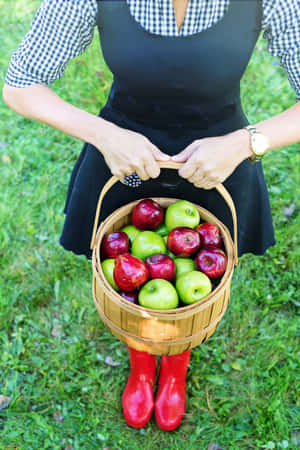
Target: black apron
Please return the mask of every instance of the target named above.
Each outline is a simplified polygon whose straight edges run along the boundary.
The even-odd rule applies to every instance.
[[[262,8],[260,0],[233,0],[222,19],[207,30],[188,36],[171,37],[155,35],[145,30],[133,17],[125,0],[103,0],[98,2],[97,22],[104,59],[114,76],[107,103],[100,112],[101,117],[120,126],[143,134],[164,153],[175,155],[196,139],[223,135],[243,127],[248,123],[241,106],[240,95],[240,82],[260,33]],[[111,174],[101,153],[93,145],[85,144],[72,173],[65,206],[65,222],[60,242],[65,249],[91,257],[90,242],[99,193]],[[224,183],[231,194],[237,210],[238,222],[238,241],[239,255],[249,252],[261,255],[275,242],[269,200],[261,163],[252,164],[245,159]],[[190,200],[209,210],[232,230],[232,221],[229,209],[216,191],[198,189],[173,170],[163,169],[159,178],[146,181],[138,188],[133,188],[117,183],[106,196],[103,205],[100,221],[120,206],[140,198],[149,197],[170,197]]]

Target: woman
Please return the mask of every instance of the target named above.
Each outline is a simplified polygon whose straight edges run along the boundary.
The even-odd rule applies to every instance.
[[[239,0],[212,0],[208,2],[188,0],[128,0],[124,1],[104,0],[44,0],[25,39],[11,60],[3,92],[5,102],[18,113],[49,125],[86,142],[72,173],[65,207],[66,219],[60,242],[68,250],[91,257],[89,246],[97,199],[102,186],[113,173],[123,182],[115,186],[104,204],[101,220],[118,207],[138,198],[157,196],[184,198],[202,205],[211,211],[231,229],[231,222],[228,211],[212,188],[222,181],[232,195],[238,213],[239,255],[249,252],[260,255],[275,243],[269,201],[260,160],[267,151],[300,141],[300,104],[296,103],[284,112],[249,128],[240,103],[239,84],[261,30],[264,29],[271,53],[280,56],[293,87],[300,95],[300,29],[298,0]],[[172,356],[162,356],[157,395],[154,403],[153,393],[156,371],[155,356],[129,349],[131,371],[122,399],[124,417],[129,425],[138,428],[146,425],[154,409],[158,427],[170,431],[178,427],[185,410],[185,379],[191,350]],[[94,26],[98,26],[104,58],[114,76],[108,100],[98,118],[63,101],[47,86],[63,75],[67,61],[85,51],[92,39]],[[185,163],[178,173],[166,170],[160,173],[158,162],[170,159]]]

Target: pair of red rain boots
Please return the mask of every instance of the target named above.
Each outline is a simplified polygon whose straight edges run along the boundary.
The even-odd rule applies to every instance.
[[[154,403],[154,388],[156,372],[156,356],[148,353],[139,351],[129,348],[130,364],[131,370],[129,378],[122,397],[122,402],[124,417],[128,425],[137,428],[142,428],[147,424],[151,417],[154,408],[155,411],[155,417],[157,425],[162,429],[170,431],[176,429],[180,423],[186,408],[186,384],[185,379],[190,357],[191,349],[180,354],[171,356],[163,355],[161,358],[160,373],[158,383],[158,389]]]

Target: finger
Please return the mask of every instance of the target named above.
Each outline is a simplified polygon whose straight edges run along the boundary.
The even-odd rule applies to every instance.
[[[219,183],[206,178],[202,178],[204,179],[198,181],[195,183],[193,184],[198,188],[207,189],[211,189],[216,187]]]
[[[136,167],[135,171],[137,175],[141,178],[141,180],[145,181],[149,179],[149,176],[144,166],[142,164],[137,167]]]
[[[146,170],[150,178],[157,178],[160,174],[160,168],[158,164],[154,158],[149,158],[149,159],[145,165],[146,166]]]
[[[172,156],[172,160],[178,162],[186,162],[196,149],[198,144],[197,145],[197,141],[194,141],[193,143],[188,146],[182,151],[176,155],[174,156]]]
[[[126,175],[124,172],[118,169],[115,170],[111,169],[111,173],[115,176],[123,183],[123,181]]]
[[[213,182],[210,180],[206,179],[202,179],[195,183],[193,183],[195,187],[205,189],[211,189],[216,187],[219,183]]]
[[[202,179],[192,184],[197,188],[203,188],[203,186],[208,182],[205,179],[205,178]]]
[[[189,179],[195,172],[198,169],[195,162],[193,161],[192,157],[191,157],[178,172],[181,177]]]
[[[125,173],[124,170],[123,170],[118,166],[112,166],[111,165],[110,170],[112,174],[113,175],[119,178],[123,178]]]
[[[166,161],[170,159],[170,156],[160,151],[159,148],[152,144],[151,146],[151,150],[153,155],[156,160],[161,161]]]
[[[206,176],[202,174],[201,176],[198,175],[194,177],[194,176],[190,178],[189,179],[188,181],[196,185],[202,184],[201,185],[201,186],[205,184],[211,184],[215,185],[219,184],[219,180]]]
[[[125,176],[129,175],[128,176],[135,172],[135,168],[131,167],[130,167],[126,169],[123,169],[123,172]]]
[[[206,178],[205,175],[202,170],[198,168],[194,173],[193,175],[188,178],[189,181],[194,184],[199,183],[197,182],[201,181]]]
[[[114,174],[115,175],[116,175],[123,184],[127,185],[127,183],[124,183],[124,180],[126,176],[129,176],[133,174],[135,170],[133,168],[129,167],[130,168],[122,169],[124,170],[118,169],[116,170]]]
[[[201,188],[206,190],[210,190],[214,188],[215,188],[216,184],[214,183],[205,183]]]

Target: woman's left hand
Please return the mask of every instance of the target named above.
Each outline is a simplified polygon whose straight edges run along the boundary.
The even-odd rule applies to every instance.
[[[211,189],[228,178],[238,165],[245,159],[252,155],[250,144],[250,139],[248,131],[241,129],[226,135],[218,137],[204,138],[195,141],[178,154],[171,158],[177,162],[185,162],[184,166],[179,171],[179,175],[186,179],[197,187],[205,189]]]

